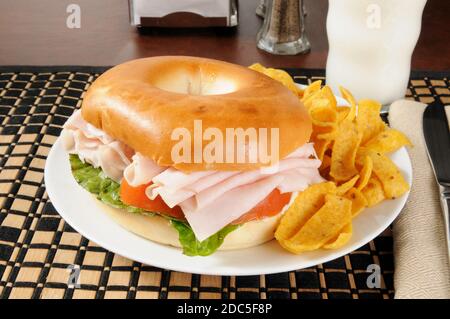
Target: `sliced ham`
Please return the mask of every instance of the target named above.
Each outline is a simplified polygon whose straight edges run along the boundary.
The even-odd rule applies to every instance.
[[[172,168],[168,168],[155,177],[150,181],[154,182],[146,189],[146,193],[149,198],[153,200],[159,195],[168,206],[172,208],[188,198],[193,196],[195,193],[184,188],[194,183],[207,176],[213,175],[216,171],[206,171],[186,173]]]
[[[178,170],[174,168],[168,168],[158,175],[153,178],[152,180],[154,184],[167,186],[173,190],[177,190],[187,186],[195,182],[204,177],[211,175],[215,173],[215,171],[202,171],[186,173]]]
[[[143,170],[139,173],[144,177],[138,180],[142,184],[152,183],[146,190],[146,195],[152,200],[159,196],[170,207],[180,206],[199,240],[207,238],[255,206],[261,201],[272,191],[277,188],[283,193],[302,191],[311,184],[323,181],[318,172],[321,162],[316,158],[313,144],[308,143],[294,151],[288,156],[272,167],[250,171],[206,171],[186,173],[173,168],[166,169],[154,176],[156,170],[142,166]],[[255,192],[259,189],[267,190],[267,192],[252,193],[254,197],[248,198],[245,194],[254,188]],[[138,167],[139,159],[137,155],[130,166]],[[130,183],[131,177],[127,174],[129,167],[125,171],[125,177]],[[205,214],[211,211],[211,215]],[[226,209],[221,208],[223,205]]]
[[[198,193],[214,185],[235,175],[239,174],[239,171],[219,171],[211,175],[206,176],[198,180],[192,184],[185,187],[187,189],[192,191],[196,193]]]
[[[132,163],[125,168],[124,173],[124,177],[128,184],[134,187],[145,184],[149,183],[152,179],[166,169],[166,168],[159,166],[152,160],[143,156],[143,155],[136,151],[132,158]]]
[[[317,158],[316,153],[314,147],[314,143],[306,143],[301,147],[297,148],[294,152],[290,153],[286,158],[298,157],[299,158],[308,158],[309,156],[313,156],[316,158]]]
[[[98,157],[98,166],[100,166],[105,174],[112,179],[118,182],[120,182],[123,176],[124,169],[130,164],[130,158],[126,157],[125,152],[122,148],[122,144],[120,142],[116,141],[108,144],[100,145],[96,152]]]
[[[320,160],[305,158],[286,158],[277,165],[277,169],[268,174],[266,170],[260,169],[242,172],[234,172],[220,175],[216,174],[207,175],[196,183],[193,184],[193,187],[185,185],[183,188],[179,188],[171,191],[169,186],[163,184],[160,188],[155,188],[152,194],[154,199],[157,192],[164,188],[165,195],[178,191],[187,190],[193,190],[193,194],[194,198],[190,200],[190,204],[199,209],[205,207],[231,189],[247,184],[255,182],[268,176],[291,170],[298,168],[313,170],[317,171],[317,169],[321,164]],[[182,202],[176,202],[175,196],[168,198],[170,205],[176,206]],[[207,188],[198,187],[199,181],[209,186]],[[188,193],[185,193],[184,196],[177,196],[178,199],[188,199]],[[162,173],[169,177],[169,169]],[[301,174],[303,179],[307,178]],[[156,177],[153,181],[155,182]]]
[[[131,158],[133,151],[121,142],[115,140],[105,133],[85,121],[81,116],[81,112],[77,109],[65,124],[61,136],[63,144],[68,153],[73,154],[77,154],[82,161],[90,164],[96,167],[101,167],[104,173],[113,180],[120,182],[122,178],[125,168],[131,164]]]
[[[91,139],[96,139],[101,140],[102,144],[106,144],[110,143],[115,140],[103,131],[99,129],[87,122],[83,119],[81,114],[81,110],[76,110],[72,115],[66,122],[62,128],[83,132],[83,135]]]
[[[184,188],[173,190],[168,186],[164,185],[153,184],[146,188],[146,194],[149,199],[155,199],[159,195],[170,208],[172,208],[176,206],[180,203],[194,197],[198,193],[223,180],[234,175],[238,174],[238,172],[217,172],[200,178],[191,184],[184,187]]]
[[[324,180],[320,175],[317,170],[306,169],[302,168],[295,169],[291,169],[283,172],[284,179],[277,187],[280,193],[289,193],[293,192],[302,191],[306,189],[309,185],[317,183],[324,181]]]
[[[174,168],[161,167],[151,160],[139,153],[135,153],[122,143],[113,139],[105,133],[86,122],[81,116],[81,112],[77,111],[66,123],[62,135],[63,142],[69,153],[78,154],[81,159],[97,167],[101,167],[105,174],[117,181],[124,177],[130,186],[137,186],[151,183],[146,189],[146,194],[149,199],[155,199],[158,195],[171,208],[179,205],[183,211],[198,240],[204,240],[243,215],[258,204],[276,188],[282,193],[292,193],[304,190],[311,184],[323,181],[318,171],[322,161],[317,159],[312,143],[305,144],[271,167],[249,171],[217,171],[183,172]]]
[[[191,207],[183,204],[180,205],[198,240],[202,241],[214,234],[230,223],[238,218],[255,206],[271,193],[273,189],[277,187],[284,178],[280,175],[274,175],[260,180],[254,183],[244,185],[236,188],[226,193],[215,201],[208,205],[200,209],[191,210]]]
[[[184,189],[180,189],[176,191],[171,191],[168,187],[157,186],[153,184],[146,188],[145,193],[149,199],[154,200],[159,195],[167,205],[171,208],[175,207],[180,203],[194,196],[195,194],[194,192]]]

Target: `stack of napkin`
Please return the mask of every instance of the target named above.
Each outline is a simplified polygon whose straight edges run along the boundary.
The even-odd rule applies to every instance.
[[[135,24],[141,24],[140,17],[150,17],[154,18],[159,17],[163,17],[172,13],[179,12],[189,12],[198,14],[204,17],[230,17],[230,0],[182,0],[184,1],[177,0],[154,0],[150,1],[146,0],[134,0],[130,8],[132,11],[133,16],[132,21]]]
[[[413,183],[407,204],[393,225],[395,272],[394,276],[395,298],[450,298],[450,268],[445,239],[443,216],[440,205],[438,187],[427,156],[422,126],[422,116],[426,105],[415,101],[400,100],[392,104],[390,108],[389,121],[392,127],[405,133],[410,139],[414,146],[408,149],[413,169]],[[450,118],[450,108],[446,108],[448,118]]]

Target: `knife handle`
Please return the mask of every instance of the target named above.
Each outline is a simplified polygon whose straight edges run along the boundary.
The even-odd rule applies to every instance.
[[[449,261],[449,266],[450,264],[450,223],[449,219],[450,219],[449,213],[450,209],[450,188],[449,186],[445,186],[439,185],[440,195],[440,201],[442,209],[445,229],[445,233],[447,246]]]

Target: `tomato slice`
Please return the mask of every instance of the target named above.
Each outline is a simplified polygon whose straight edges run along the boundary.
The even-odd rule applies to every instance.
[[[120,196],[122,201],[126,204],[153,212],[156,212],[173,217],[178,219],[185,220],[185,217],[180,207],[178,206],[171,208],[158,196],[153,200],[149,199],[145,194],[145,190],[151,183],[146,184],[135,187],[128,184],[124,178],[121,183]],[[239,224],[254,220],[263,219],[261,218],[277,215],[286,204],[290,201],[291,193],[281,194],[278,189],[274,189],[268,196],[249,211],[233,222],[232,224]]]
[[[260,202],[256,206],[236,220],[231,224],[239,224],[247,222],[277,215],[282,209],[286,204],[288,204],[291,198],[291,193],[287,193],[281,194],[278,189],[274,189],[265,199]]]
[[[148,211],[161,213],[178,219],[185,220],[184,214],[179,206],[175,206],[174,208],[170,208],[162,199],[159,195],[153,200],[149,199],[145,194],[145,190],[151,183],[146,184],[135,187],[128,184],[124,178],[121,183],[120,194],[121,200],[126,204],[136,207],[144,209]]]

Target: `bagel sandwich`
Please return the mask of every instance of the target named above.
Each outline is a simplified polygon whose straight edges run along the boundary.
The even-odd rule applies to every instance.
[[[313,145],[309,141],[312,125],[306,110],[296,95],[280,83],[260,73],[238,65],[211,59],[182,56],[164,56],[133,60],[111,68],[96,79],[86,92],[81,107],[67,121],[61,134],[63,144],[69,155],[72,172],[77,183],[96,197],[103,210],[123,227],[149,240],[182,248],[184,253],[191,256],[207,256],[218,250],[237,249],[255,246],[273,239],[274,232],[284,211],[289,207],[298,192],[323,180],[318,171],[321,163],[316,157]]]

